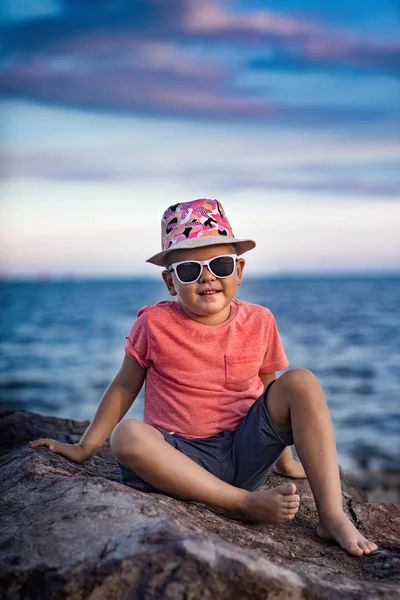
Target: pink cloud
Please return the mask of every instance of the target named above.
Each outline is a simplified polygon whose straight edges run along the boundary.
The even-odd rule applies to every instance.
[[[377,42],[366,40],[347,31],[323,25],[317,22],[299,17],[268,10],[260,10],[238,14],[228,10],[223,3],[213,0],[204,0],[196,4],[187,0],[184,4],[186,9],[181,20],[182,29],[190,34],[239,43],[259,46],[269,40],[281,45],[284,50],[295,51],[300,57],[313,63],[336,63],[344,65],[348,63],[352,66],[366,67],[383,66],[393,67],[400,62],[400,43]]]
[[[238,92],[236,81],[245,71],[239,55],[235,67],[224,66],[219,60],[217,44],[252,46],[273,51],[279,65],[279,51],[286,58],[300,59],[307,65],[350,65],[363,68],[379,66],[397,67],[400,45],[362,40],[347,32],[322,25],[315,21],[269,10],[260,10],[237,13],[230,9],[227,3],[215,0],[180,0],[174,3],[171,12],[163,13],[164,8],[158,0],[153,2],[155,11],[161,11],[161,18],[156,21],[156,26],[135,30],[131,23],[124,27],[109,29],[103,24],[86,30],[59,36],[50,35],[40,46],[40,50],[16,53],[6,60],[0,82],[5,93],[52,103],[97,109],[193,117],[246,118],[250,120],[268,118],[287,113],[285,106],[277,106],[259,97]],[[206,53],[202,55],[200,45],[209,42]]]
[[[190,33],[207,35],[213,33],[223,37],[228,35],[247,42],[258,41],[260,36],[264,38],[268,35],[276,36],[287,40],[291,38],[313,34],[318,30],[316,26],[307,20],[289,15],[284,15],[275,11],[261,10],[245,13],[234,13],[226,9],[223,3],[212,0],[204,0],[197,3],[186,0],[186,9],[181,20],[182,28]]]
[[[207,62],[172,43],[155,41],[133,40],[126,35],[98,33],[80,36],[53,44],[46,54],[42,52],[29,57],[16,57],[2,73],[2,88],[7,92],[25,94],[39,100],[66,105],[125,111],[142,111],[167,115],[182,114],[196,116],[246,117],[251,119],[275,115],[280,110],[264,100],[240,95],[230,89],[232,73],[221,66]]]

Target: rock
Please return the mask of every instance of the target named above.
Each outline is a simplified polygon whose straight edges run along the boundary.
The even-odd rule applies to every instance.
[[[378,542],[380,549],[370,556],[351,557],[336,545],[319,539],[315,533],[317,516],[308,481],[296,481],[302,503],[295,520],[283,525],[262,525],[229,518],[217,511],[199,504],[180,501],[160,494],[146,494],[120,483],[118,467],[107,442],[96,456],[81,466],[43,448],[30,449],[27,442],[40,437],[48,437],[73,443],[79,440],[89,423],[41,416],[23,411],[1,411],[0,416],[1,517],[0,530],[0,598],[6,600],[81,600],[169,599],[174,600],[277,599],[399,599],[400,585],[400,505],[365,503],[344,491],[343,502],[346,512],[365,535]],[[265,486],[270,487],[288,480],[271,474]]]
[[[365,496],[369,501],[376,502],[386,502],[400,504],[400,467],[395,465],[376,469],[370,468],[359,470],[347,476],[346,480],[348,485],[363,491]]]

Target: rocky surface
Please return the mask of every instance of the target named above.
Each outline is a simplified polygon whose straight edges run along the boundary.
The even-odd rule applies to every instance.
[[[393,464],[386,467],[375,468],[369,467],[362,469],[358,469],[347,478],[347,482],[365,493],[365,497],[371,502],[386,502],[400,504],[400,466]],[[400,465],[400,459],[397,464]]]
[[[45,447],[30,449],[27,442],[40,437],[48,437],[73,443],[79,440],[88,423],[40,416],[23,411],[3,411],[0,415],[0,598],[5,600],[24,599],[50,600],[161,599],[181,600],[268,599],[400,599],[400,505],[365,503],[361,492],[344,480],[343,502],[346,512],[362,531],[379,544],[380,549],[372,555],[359,558],[349,556],[336,545],[319,539],[315,533],[317,517],[308,481],[296,481],[302,501],[299,512],[291,523],[273,526],[256,524],[230,519],[203,505],[179,501],[163,495],[142,493],[120,483],[117,465],[107,442],[95,457],[81,466],[50,452]],[[275,486],[285,479],[271,475],[265,486]]]

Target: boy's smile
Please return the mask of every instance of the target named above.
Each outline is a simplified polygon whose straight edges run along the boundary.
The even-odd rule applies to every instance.
[[[162,275],[171,295],[176,295],[181,306],[187,316],[196,321],[208,325],[218,325],[228,319],[230,314],[230,304],[235,295],[237,287],[241,282],[245,260],[237,257],[235,269],[231,277],[223,278],[218,278],[204,265],[200,277],[196,282],[188,284],[181,283],[174,272],[163,271]],[[172,263],[189,260],[205,260],[228,254],[235,254],[235,246],[228,244],[217,245],[198,248],[172,251],[167,257],[167,267]]]

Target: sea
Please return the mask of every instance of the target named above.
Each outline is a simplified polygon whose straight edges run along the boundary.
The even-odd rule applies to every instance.
[[[400,467],[400,275],[380,276],[320,276],[247,278],[238,290],[237,298],[268,307],[274,314],[291,368],[302,367],[312,370],[322,383],[335,430],[339,462],[346,472],[353,472],[365,464],[377,468]],[[162,280],[146,279],[106,280],[44,280],[37,281],[4,281],[0,283],[0,407],[84,421],[92,419],[103,393],[118,370],[123,358],[125,339],[140,308],[170,298]],[[143,389],[126,416],[143,419]]]

